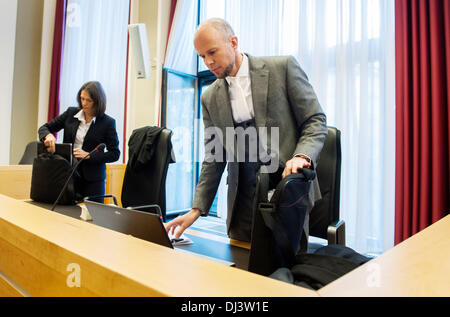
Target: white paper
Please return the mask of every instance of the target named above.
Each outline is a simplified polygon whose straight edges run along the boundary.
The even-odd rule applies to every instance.
[[[185,245],[193,244],[193,241],[189,238],[183,234],[179,238],[183,240],[177,241],[173,241],[174,237],[174,236],[169,233],[169,238],[174,246],[178,246]]]
[[[81,213],[80,218],[86,221],[88,221],[92,220],[92,218],[86,206],[83,204],[84,205],[80,205],[81,209]]]

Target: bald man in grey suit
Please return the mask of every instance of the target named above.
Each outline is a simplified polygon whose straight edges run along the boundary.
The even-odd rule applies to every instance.
[[[228,162],[228,207],[227,228],[230,238],[250,242],[252,210],[256,175],[259,164],[229,160],[234,155],[228,155],[234,140],[227,139],[227,128],[247,127],[267,128],[267,152],[273,151],[283,177],[296,172],[300,168],[315,166],[327,134],[326,117],[306,76],[294,57],[253,57],[238,51],[238,39],[227,22],[220,19],[210,19],[200,25],[195,33],[194,45],[199,55],[214,75],[218,78],[201,97],[203,118],[205,130],[213,128],[222,132],[211,138],[211,133],[205,133],[205,148],[211,148],[211,142],[217,142],[217,135],[224,136],[223,146]],[[184,215],[178,217],[165,225],[168,232],[172,232],[179,227],[174,236],[179,237],[198,217],[207,215],[212,204],[227,162],[223,160],[211,159],[211,155],[206,152],[191,211]],[[315,201],[321,198],[318,183],[315,179],[309,193],[310,211]],[[279,139],[271,144],[273,129],[277,129]],[[240,84],[235,85],[235,77],[240,78]]]

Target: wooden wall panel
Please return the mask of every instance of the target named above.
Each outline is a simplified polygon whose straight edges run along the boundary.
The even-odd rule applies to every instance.
[[[21,200],[26,200],[30,198],[30,194],[32,173],[32,165],[8,165],[6,166],[0,166],[0,194],[6,195],[6,196]],[[107,179],[106,180],[106,194],[113,194],[118,200],[119,205],[121,206],[120,201],[122,185],[125,172],[126,164],[106,164]],[[113,203],[112,199],[107,199],[105,203]]]

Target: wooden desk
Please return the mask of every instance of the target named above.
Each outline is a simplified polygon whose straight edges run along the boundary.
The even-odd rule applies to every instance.
[[[185,232],[186,236],[190,238],[194,243],[189,245],[179,246],[176,248],[195,253],[231,262],[234,262],[236,267],[244,270],[248,270],[249,243],[242,242],[215,235],[209,233],[201,232],[188,228]],[[83,222],[80,217],[81,213],[81,208],[75,205],[69,206],[57,205],[54,211],[60,214],[68,216]],[[45,209],[50,210],[53,204],[42,203],[29,200],[24,200],[25,202]]]
[[[0,196],[0,273],[0,295],[63,296],[172,296],[187,297],[191,296],[248,297],[267,297],[272,296],[291,297],[318,296],[316,292],[206,260],[184,252],[170,249],[69,217],[1,195]],[[76,287],[76,281],[79,276],[80,287]]]
[[[391,297],[428,296],[450,296],[450,215],[401,243],[380,256],[344,276],[318,291],[320,296],[387,296]]]
[[[0,194],[2,194],[17,199],[23,199],[21,200],[29,199],[30,195],[32,172],[32,165],[8,165],[6,166],[0,166]],[[114,195],[118,200],[119,205],[121,206],[120,200],[122,187],[126,164],[106,164],[106,172],[107,176],[105,189],[105,193]],[[112,203],[112,199],[105,199],[105,203]]]

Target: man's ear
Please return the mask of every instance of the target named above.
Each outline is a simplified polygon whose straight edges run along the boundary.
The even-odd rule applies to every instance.
[[[231,36],[230,39],[231,45],[233,49],[237,49],[238,47],[238,40],[237,36]]]

